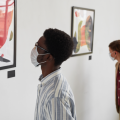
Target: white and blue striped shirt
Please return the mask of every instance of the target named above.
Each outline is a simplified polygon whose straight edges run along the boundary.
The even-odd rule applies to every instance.
[[[64,77],[61,73],[61,69],[59,69],[55,71],[46,76],[47,77],[42,78],[40,84],[38,85],[37,96],[36,107],[35,112],[35,116],[34,120],[76,120],[76,111],[74,97],[71,89],[69,85]]]

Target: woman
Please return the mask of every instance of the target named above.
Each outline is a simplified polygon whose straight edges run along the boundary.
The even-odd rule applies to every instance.
[[[113,60],[117,60],[117,62],[115,66],[116,67],[115,74],[115,97],[116,105],[116,109],[119,114],[119,120],[120,120],[120,40],[116,40],[116,41],[111,42],[109,45],[110,58]]]

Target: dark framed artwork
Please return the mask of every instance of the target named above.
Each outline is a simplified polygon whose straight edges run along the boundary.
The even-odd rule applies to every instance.
[[[16,4],[17,6],[16,0],[0,0],[0,70],[6,69],[14,67],[16,67],[16,24],[17,26],[16,21],[17,9],[15,8],[17,8]]]
[[[93,44],[94,28],[95,12],[96,11],[92,9],[88,9],[79,7],[72,7],[72,16],[71,31],[71,36],[73,40],[74,44],[74,46],[72,56],[75,56],[87,54],[91,54],[93,51]]]

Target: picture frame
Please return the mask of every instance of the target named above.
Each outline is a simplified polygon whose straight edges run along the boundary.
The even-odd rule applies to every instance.
[[[94,31],[95,15],[95,11],[94,9],[90,9],[86,8],[78,7],[73,6],[72,8],[71,29],[71,37],[74,43],[73,51],[72,53],[72,57],[82,55],[89,54],[93,53],[93,45]]]
[[[17,37],[16,32],[17,34],[17,28],[16,30],[17,26],[17,0],[0,0],[0,70],[7,69],[11,68],[16,67],[16,41]]]

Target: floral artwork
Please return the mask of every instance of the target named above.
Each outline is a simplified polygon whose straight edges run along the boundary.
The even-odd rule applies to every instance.
[[[76,7],[72,7],[72,27],[71,34],[74,44],[74,46],[72,56],[87,54],[92,53],[93,49],[93,40],[94,26],[94,22],[95,12],[94,10],[81,8]]]
[[[14,31],[15,25],[15,21],[14,17],[15,13],[14,15],[15,9],[14,11],[15,5],[15,0],[0,0],[0,69],[3,69],[15,66],[15,51],[14,53],[15,49],[15,29]]]

